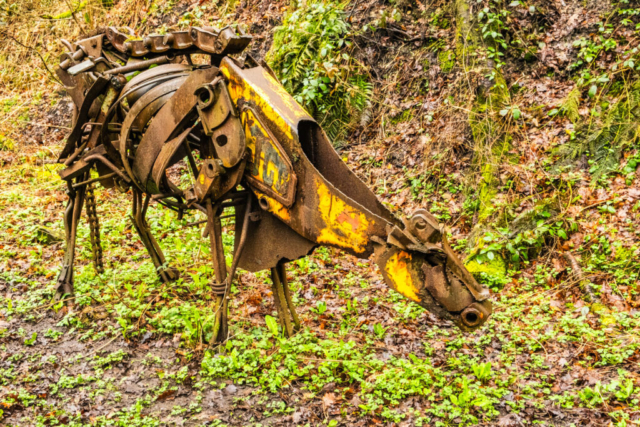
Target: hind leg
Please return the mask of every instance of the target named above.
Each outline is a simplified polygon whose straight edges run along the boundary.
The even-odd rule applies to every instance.
[[[146,195],[143,202],[142,193],[134,189],[133,194],[134,196],[132,214],[131,219],[136,230],[147,250],[156,268],[158,274],[161,281],[165,283],[173,281],[178,278],[178,273],[176,269],[166,267],[166,260],[159,245],[151,233],[150,228],[145,218],[150,199],[150,195]]]
[[[85,186],[75,190],[73,189],[70,182],[68,182],[69,188],[67,192],[69,199],[64,215],[64,222],[66,238],[66,245],[62,269],[57,280],[58,286],[56,292],[56,298],[59,299],[66,295],[73,295],[74,290],[73,285],[75,250],[77,235],[77,230],[85,198]]]
[[[92,256],[95,270],[99,274],[104,273],[103,252],[101,243],[99,219],[97,213],[96,201],[93,186],[90,184],[86,186],[86,192],[85,199],[87,219],[90,227],[90,238],[92,250]]]

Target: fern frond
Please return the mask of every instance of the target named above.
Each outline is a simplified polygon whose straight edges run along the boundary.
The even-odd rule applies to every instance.
[[[579,110],[581,95],[580,89],[576,86],[567,96],[562,104],[562,109],[565,113],[567,117],[571,120],[574,125],[580,120]]]

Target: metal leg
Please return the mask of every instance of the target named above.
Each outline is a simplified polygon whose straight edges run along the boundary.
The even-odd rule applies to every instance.
[[[101,241],[99,220],[97,214],[95,196],[92,183],[86,186],[86,208],[87,218],[90,228],[90,237],[94,267],[97,273],[101,274],[104,273],[103,253],[102,248]]]
[[[211,286],[213,292],[216,296],[216,319],[214,325],[213,335],[215,343],[223,343],[228,337],[228,311],[229,289],[234,277],[244,247],[247,239],[247,233],[250,215],[251,215],[251,198],[248,198],[243,220],[239,229],[237,222],[235,231],[236,235],[240,237],[234,253],[230,270],[228,272],[224,252],[224,248],[222,242],[222,229],[220,215],[221,215],[220,204],[215,204],[210,200],[206,200],[207,216],[207,227],[210,240],[211,253],[214,266],[216,283]]]
[[[178,279],[178,273],[176,269],[166,267],[166,260],[159,245],[151,233],[150,228],[145,218],[150,198],[150,195],[146,195],[143,203],[141,192],[133,190],[134,197],[132,213],[131,217],[135,228],[147,250],[155,266],[161,281],[166,283]]]
[[[272,289],[280,323],[289,337],[301,328],[301,324],[292,301],[290,290],[286,276],[286,263],[280,261],[277,266],[271,269]]]
[[[215,342],[220,343],[226,341],[228,334],[228,301],[227,276],[227,270],[222,239],[222,229],[219,211],[219,205],[214,206],[210,199],[206,202],[207,212],[207,220],[209,233],[211,253],[215,274],[216,283],[211,287],[216,297],[216,317],[213,334]]]
[[[84,186],[75,191],[69,182],[69,188],[68,192],[69,200],[64,216],[64,220],[66,239],[66,245],[62,269],[57,279],[58,287],[56,293],[56,298],[60,298],[64,295],[73,295],[73,275],[74,273],[73,266],[75,258],[75,250],[77,234],[77,229],[82,211],[85,195],[85,190]],[[81,176],[78,182],[84,178]]]
[[[290,289],[286,275],[286,262],[280,262],[277,267],[279,275],[280,281],[283,285],[283,289],[288,308],[291,314],[294,325],[294,331],[299,331],[301,328],[301,323],[298,316],[294,305],[292,301]]]

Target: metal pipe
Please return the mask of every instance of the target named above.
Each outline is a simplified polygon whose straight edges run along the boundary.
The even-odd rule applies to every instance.
[[[114,172],[122,179],[127,183],[131,182],[130,178],[128,177],[107,159],[101,155],[95,154],[87,157],[83,159],[87,162],[94,161],[100,161],[106,166]]]
[[[124,74],[132,72],[138,71],[149,68],[152,65],[160,65],[168,63],[168,62],[176,57],[173,55],[167,55],[144,61],[138,62],[133,64],[120,67],[108,70],[104,72],[105,75]]]
[[[242,226],[241,234],[237,249],[234,255],[230,273],[227,277],[227,289],[232,281],[241,255],[246,242],[249,220],[251,211],[252,199],[251,197],[248,197],[245,213]]]
[[[59,67],[64,70],[67,70],[71,65],[72,61],[77,61],[81,59],[85,56],[85,52],[81,49],[78,49],[78,50],[72,53],[71,52],[67,52],[63,55],[68,59],[66,59],[60,63]]]
[[[73,161],[83,152],[87,145],[89,141],[88,139],[83,143],[82,143],[80,147],[73,153],[71,155],[64,163],[65,166],[70,166]]]
[[[173,197],[175,198],[179,198],[183,197],[183,193],[181,192],[179,193],[172,193],[156,194],[152,196],[152,200],[156,201],[159,200]]]
[[[73,185],[72,187],[75,188],[82,186],[85,186],[92,183],[104,180],[111,178],[117,174],[114,172],[109,174],[95,178],[82,182],[74,184]]]

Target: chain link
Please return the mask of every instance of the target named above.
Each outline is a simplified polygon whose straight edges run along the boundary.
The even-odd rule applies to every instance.
[[[100,275],[104,272],[103,255],[101,242],[99,221],[98,219],[96,207],[96,202],[93,185],[88,183],[86,191],[86,204],[87,216],[90,228],[90,238],[92,249],[92,256],[95,269]]]

